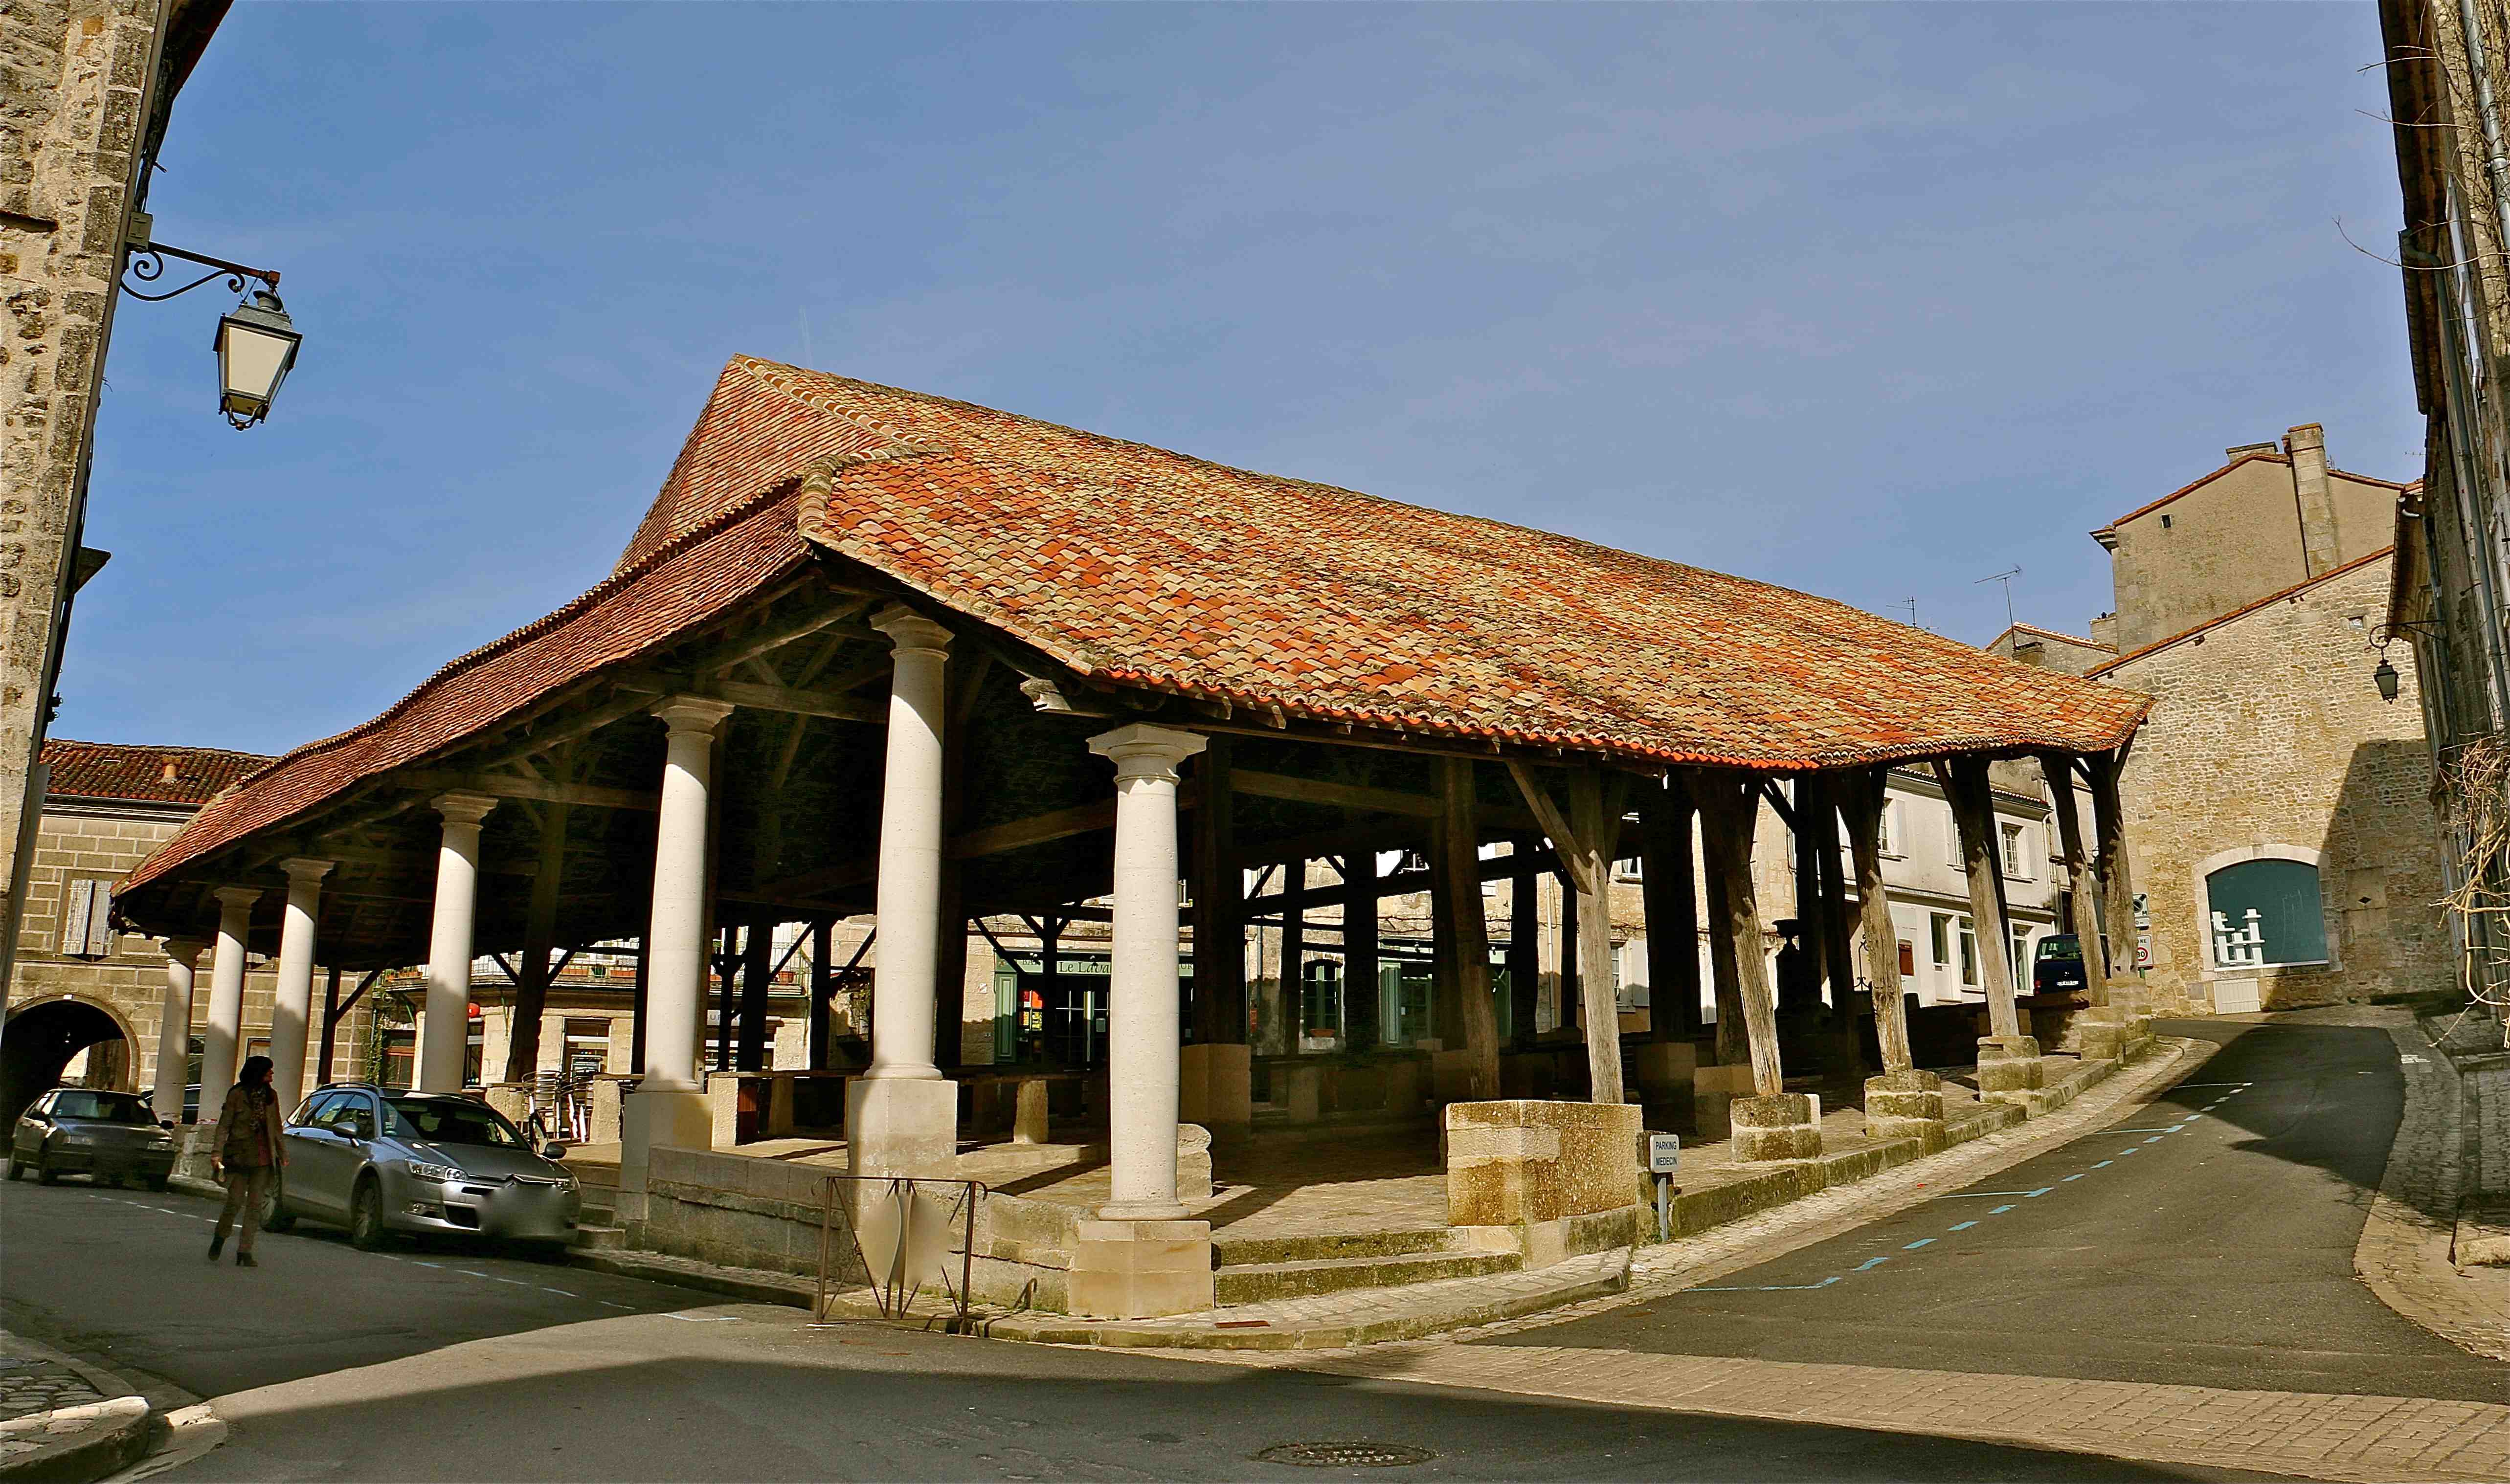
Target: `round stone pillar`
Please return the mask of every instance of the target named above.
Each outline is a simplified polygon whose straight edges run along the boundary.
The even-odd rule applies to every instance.
[[[179,1124],[185,1122],[184,1097],[188,1080],[189,1052],[197,959],[205,946],[194,939],[168,939],[164,945],[168,958],[156,1057],[154,1108],[157,1118]]]
[[[216,889],[213,894],[221,907],[212,966],[212,979],[204,1036],[201,1111],[204,1122],[214,1122],[227,1092],[236,1081],[250,910],[263,894],[255,888],[232,887]]]
[[[1178,767],[1207,744],[1200,735],[1135,723],[1089,739],[1089,747],[1116,765],[1117,785],[1109,1029],[1112,1199],[1098,1213],[1109,1221],[1167,1220],[1185,1215],[1177,1195],[1180,1019],[1177,818]]]
[[[697,1072],[697,1052],[705,988],[705,897],[712,760],[716,733],[734,707],[722,702],[683,697],[666,702],[654,711],[668,727],[658,827],[651,916],[645,944],[646,1026],[642,1089],[658,1092],[696,1092],[702,1087]]]
[[[315,936],[321,881],[335,865],[329,860],[296,857],[281,862],[288,879],[271,1027],[271,1053],[275,1067],[273,1084],[283,1114],[294,1110],[303,1093],[314,964]]]
[[[493,796],[457,792],[437,796],[432,804],[443,820],[426,975],[425,1017],[419,1071],[419,1091],[455,1093],[464,1086],[478,854],[482,822],[498,802]]]
[[[940,626],[901,606],[891,606],[870,621],[894,643],[894,661],[876,884],[877,957],[874,973],[872,1054],[867,1079],[939,1079],[934,1057],[936,966],[939,961],[947,649],[951,635]]]

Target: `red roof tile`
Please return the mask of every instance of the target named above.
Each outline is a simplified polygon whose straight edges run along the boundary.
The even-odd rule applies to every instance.
[[[1825,599],[1559,536],[1240,470],[973,405],[736,357],[612,579],[562,611],[452,665],[375,722],[293,752],[206,812],[134,875],[134,884],[478,732],[599,666],[624,661],[725,610],[802,559],[807,540],[884,574],[1084,672],[1112,682],[1337,721],[1599,751],[1645,763],[1718,762],[1776,771],[2035,746],[2091,750],[2117,745],[2140,723],[2148,699],[2014,662]],[[815,474],[797,500],[790,481]]]
[[[262,755],[219,749],[94,742],[50,738],[41,750],[41,761],[50,768],[48,797],[201,805],[243,777],[272,760]]]

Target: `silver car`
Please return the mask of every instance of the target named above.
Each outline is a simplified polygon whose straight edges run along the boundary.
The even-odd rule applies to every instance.
[[[151,1190],[165,1190],[178,1150],[170,1125],[161,1123],[153,1110],[133,1093],[59,1086],[41,1095],[15,1123],[7,1163],[7,1176],[14,1181],[31,1167],[42,1183],[51,1184],[63,1174],[86,1173],[97,1184],[143,1180]]]
[[[301,1217],[345,1226],[355,1246],[373,1249],[394,1234],[443,1233],[478,1236],[559,1247],[573,1241],[581,1209],[579,1183],[557,1161],[565,1150],[553,1142],[538,1152],[513,1124],[477,1099],[359,1084],[321,1087],[294,1113],[284,1133],[287,1161],[267,1226],[282,1232]]]

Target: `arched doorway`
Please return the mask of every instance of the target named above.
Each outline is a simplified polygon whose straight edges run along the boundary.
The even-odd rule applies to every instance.
[[[74,998],[64,997],[12,1008],[0,1032],[0,1127],[13,1125],[23,1109],[44,1091],[57,1084],[67,1065],[83,1051],[89,1051],[85,1082],[92,1086],[130,1088],[133,1044],[128,1028],[110,1008]]]

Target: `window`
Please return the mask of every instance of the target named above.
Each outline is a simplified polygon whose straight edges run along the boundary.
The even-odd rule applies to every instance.
[[[2218,869],[2205,878],[2215,965],[2226,969],[2326,963],[2328,954],[2318,868],[2307,861],[2268,858],[2243,861]]]
[[[1936,913],[1930,915],[1930,939],[1931,962],[1937,970],[1948,968],[1952,961],[1951,937],[1954,919],[1948,914]]]
[[[1897,839],[1897,801],[1886,800],[1879,816],[1877,829],[1878,854],[1884,856],[1898,856],[1899,853],[1895,843]]]
[[[1637,883],[1643,880],[1641,857],[1636,856],[1614,861],[1614,881],[1625,883]]]
[[[2002,869],[2008,879],[2030,879],[2026,826],[2016,822],[2001,822],[1999,828]]]
[[[109,915],[114,898],[111,879],[82,878],[67,882],[61,917],[58,952],[65,956],[88,958],[109,957],[114,951],[114,937],[109,925]]]
[[[1943,816],[1948,863],[1955,866],[1965,866],[1966,861],[1959,819],[1947,801]]]
[[[1959,925],[1960,980],[1963,985],[1975,986],[1980,983],[1976,936],[1969,919],[1963,918]]]
[[[2031,960],[2028,930],[2015,929],[2011,934],[2011,950],[2008,962],[2017,993],[2028,994],[2033,991],[2029,967]]]

